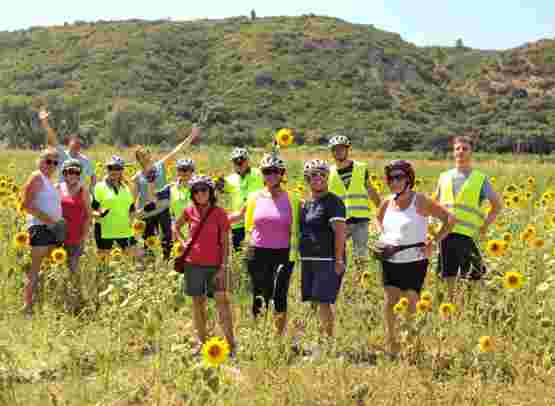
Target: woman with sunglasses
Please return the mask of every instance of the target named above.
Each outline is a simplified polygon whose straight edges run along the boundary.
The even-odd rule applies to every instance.
[[[40,155],[38,162],[38,170],[32,173],[23,187],[23,209],[27,212],[28,230],[30,238],[31,252],[31,266],[27,273],[27,281],[24,290],[24,306],[23,311],[25,315],[31,316],[39,284],[39,274],[42,262],[56,246],[62,243],[56,230],[65,227],[62,215],[62,207],[60,195],[52,180],[57,173],[58,157],[57,151],[53,149],[46,149]]]
[[[135,152],[135,157],[140,167],[140,171],[133,177],[137,198],[136,204],[137,210],[137,215],[141,217],[145,220],[146,226],[143,238],[145,239],[156,234],[160,231],[162,235],[161,240],[164,257],[167,260],[170,256],[172,239],[171,227],[170,198],[167,187],[166,170],[166,163],[170,161],[186,146],[191,144],[200,137],[200,128],[192,127],[191,135],[178,145],[168,154],[158,161],[154,161],[150,151],[142,146],[138,147]]]
[[[287,301],[290,277],[295,263],[298,257],[299,223],[300,202],[296,194],[288,192],[281,187],[286,170],[285,163],[275,152],[264,156],[261,161],[259,167],[262,173],[265,185],[265,189],[251,194],[247,202],[245,214],[245,226],[249,250],[247,263],[253,291],[253,303],[252,310],[255,318],[261,313],[263,306],[268,307],[270,300],[273,300],[276,330],[278,335],[282,335],[286,332],[287,320]]]
[[[99,256],[105,256],[110,253],[115,244],[131,255],[135,255],[134,247],[136,244],[132,229],[131,218],[135,210],[134,203],[135,197],[132,189],[128,183],[123,177],[125,163],[123,159],[117,156],[114,156],[106,163],[107,175],[102,182],[96,184],[94,191],[94,198],[92,206],[93,210],[93,215],[96,219],[94,231]]]
[[[214,297],[218,311],[221,326],[232,353],[236,352],[230,301],[227,293],[226,270],[228,265],[230,225],[225,210],[217,206],[214,183],[210,177],[194,175],[189,183],[192,204],[184,210],[173,226],[173,231],[185,249],[184,286],[185,294],[192,297],[193,303],[193,321],[199,342],[193,352],[198,353],[207,338],[207,296]],[[190,240],[185,240],[182,230],[184,224],[188,224]]]
[[[57,187],[61,197],[62,215],[67,225],[66,237],[64,243],[64,247],[68,255],[68,261],[69,269],[75,283],[73,287],[76,291],[76,294],[70,293],[66,295],[67,302],[72,309],[76,310],[79,305],[80,296],[78,292],[79,287],[76,285],[78,281],[79,259],[82,254],[84,244],[89,232],[91,220],[91,206],[90,195],[81,182],[81,174],[82,166],[80,161],[76,159],[65,160],[62,166],[62,171],[63,181]]]
[[[300,250],[302,269],[302,300],[318,304],[319,310],[322,334],[326,334],[331,337],[334,333],[335,316],[333,306],[337,299],[345,269],[346,207],[342,200],[336,195],[328,191],[328,179],[330,171],[329,165],[323,160],[315,159],[305,163],[304,170],[305,181],[310,186],[311,198],[304,203],[301,210],[300,223]]]
[[[455,218],[444,208],[421,193],[414,192],[415,178],[415,171],[409,162],[402,160],[391,161],[385,168],[386,181],[393,195],[386,199],[379,208],[376,224],[381,235],[379,241],[390,246],[395,247],[396,253],[381,261],[383,274],[384,296],[384,315],[386,330],[386,341],[387,351],[394,356],[401,350],[397,339],[396,324],[393,308],[403,295],[409,300],[408,313],[414,313],[425,278],[429,262],[428,258],[431,254],[432,244],[439,242],[447,235],[455,223]],[[442,228],[435,237],[435,241],[427,239],[428,216],[439,219],[442,223]]]

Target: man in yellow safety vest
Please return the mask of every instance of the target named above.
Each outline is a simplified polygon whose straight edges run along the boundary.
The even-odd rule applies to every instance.
[[[456,136],[453,141],[455,168],[441,174],[435,194],[441,205],[449,210],[457,219],[457,223],[449,235],[440,243],[438,265],[442,278],[447,282],[449,299],[452,301],[454,297],[456,279],[461,278],[478,281],[486,271],[475,240],[486,234],[488,228],[495,220],[502,207],[500,199],[486,175],[472,167],[472,157],[473,143],[471,138],[467,136]],[[481,206],[485,201],[489,201],[491,208],[486,215]]]
[[[340,198],[346,206],[347,220],[347,237],[352,239],[354,261],[364,270],[369,254],[368,248],[370,209],[370,200],[376,207],[380,206],[381,200],[379,195],[371,184],[366,163],[348,159],[351,148],[351,142],[348,137],[341,135],[334,135],[328,143],[336,163],[330,169],[329,190]]]

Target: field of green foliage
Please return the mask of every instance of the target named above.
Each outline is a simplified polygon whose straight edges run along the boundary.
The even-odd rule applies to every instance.
[[[51,261],[43,267],[39,309],[31,320],[21,316],[24,271],[29,261],[29,250],[21,233],[25,231],[24,220],[18,208],[18,189],[34,167],[37,154],[19,149],[0,152],[0,253],[0,406],[46,405],[306,405],[550,405],[555,397],[555,343],[553,339],[555,331],[555,166],[530,157],[481,156],[476,165],[489,174],[496,189],[503,194],[506,207],[481,244],[490,272],[480,285],[463,286],[464,306],[446,304],[445,288],[435,274],[435,259],[424,284],[429,305],[411,319],[400,308],[398,315],[403,337],[401,358],[389,361],[383,354],[383,291],[376,262],[371,261],[365,273],[348,269],[337,307],[337,333],[335,339],[319,341],[317,317],[308,305],[300,302],[300,272],[295,271],[289,294],[289,331],[286,338],[275,337],[270,317],[254,322],[251,317],[248,284],[241,256],[234,257],[230,277],[236,333],[240,347],[236,358],[213,368],[191,355],[192,325],[190,301],[180,293],[181,279],[159,255],[142,270],[128,258],[116,255],[109,259],[109,271],[98,272],[94,241],[88,241],[78,280],[69,280],[67,266]],[[288,189],[295,193],[305,193],[300,170],[304,159],[320,157],[329,159],[328,151],[298,147],[283,152],[288,164]],[[432,193],[438,174],[452,163],[415,153],[409,156],[417,168],[417,190]],[[199,147],[192,154],[201,173],[216,174],[229,172],[228,149]],[[381,179],[383,163],[395,155],[386,153],[355,153],[355,158],[368,161],[376,186],[386,195]],[[80,289],[84,308],[76,315],[64,309],[63,292],[69,282]],[[97,147],[88,153],[96,160],[99,177],[103,174],[102,162],[115,151],[109,147]],[[213,306],[209,310],[212,335],[220,335]],[[292,351],[293,337],[299,338],[301,351]],[[130,159],[127,149],[117,152]],[[130,165],[127,175],[136,169]]]

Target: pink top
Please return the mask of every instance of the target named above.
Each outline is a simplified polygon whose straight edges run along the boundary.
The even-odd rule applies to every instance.
[[[65,182],[60,184],[58,186],[61,197],[62,215],[66,223],[67,229],[66,239],[63,243],[70,245],[79,245],[83,237],[83,229],[86,217],[86,209],[85,202],[83,198],[83,188],[75,195],[71,195],[67,189]]]
[[[288,248],[290,239],[290,230],[292,222],[292,209],[288,198],[288,194],[284,192],[275,199],[269,196],[264,195],[258,196],[254,213],[254,227],[252,233],[252,241],[255,247],[264,248],[279,249]]]

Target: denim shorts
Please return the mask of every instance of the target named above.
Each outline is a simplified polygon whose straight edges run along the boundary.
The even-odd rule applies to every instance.
[[[334,304],[339,293],[344,273],[339,276],[335,270],[335,261],[302,260],[302,275],[301,279],[302,301],[311,301],[324,304]]]
[[[213,297],[214,292],[225,291],[225,285],[223,284],[216,286],[214,279],[219,267],[213,266],[204,266],[185,263],[183,284],[183,290],[186,295],[194,297],[205,296]]]

